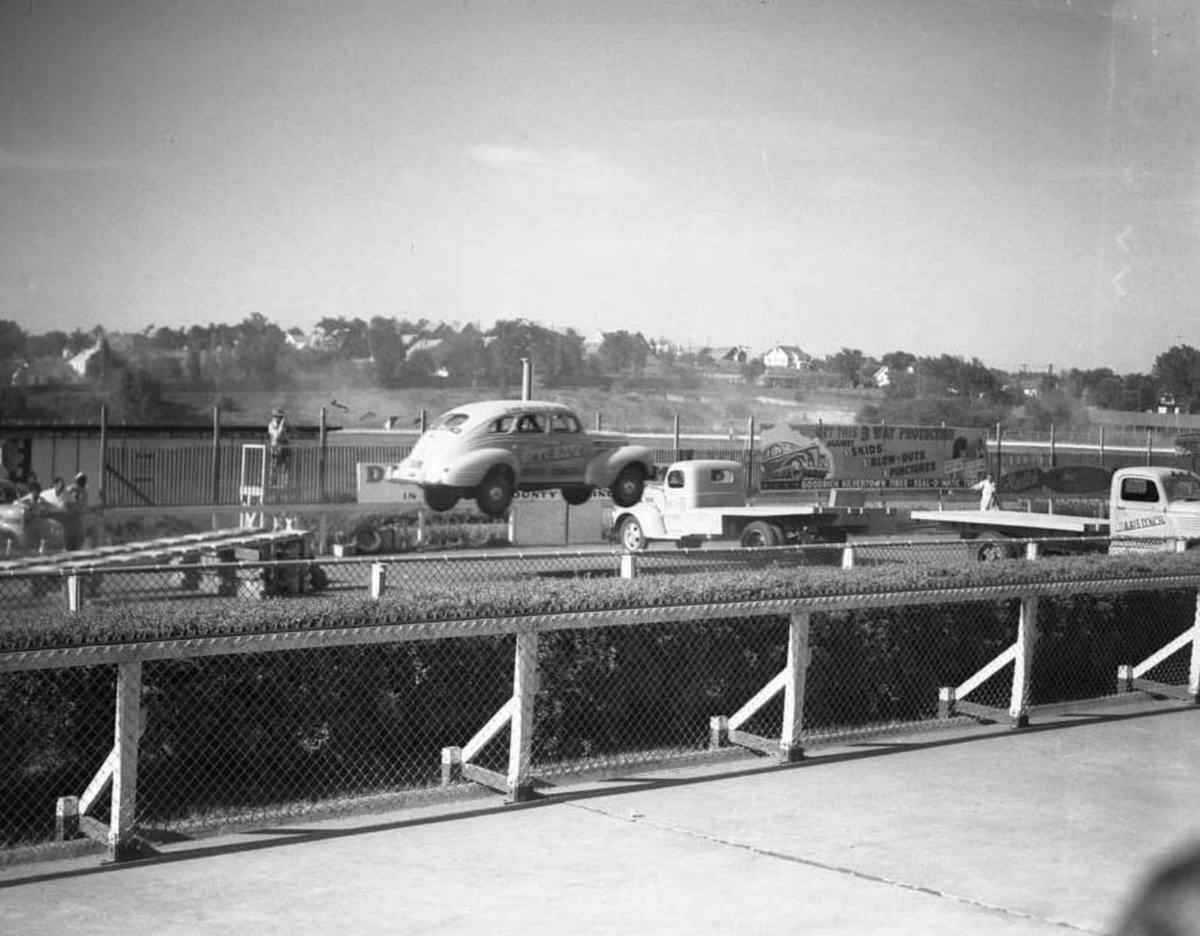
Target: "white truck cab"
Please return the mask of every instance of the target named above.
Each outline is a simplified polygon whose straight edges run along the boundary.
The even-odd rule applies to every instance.
[[[1135,467],[1118,470],[1113,476],[1109,514],[1110,535],[1115,539],[1142,538],[1184,541],[1200,540],[1200,477],[1188,471],[1162,467]]]

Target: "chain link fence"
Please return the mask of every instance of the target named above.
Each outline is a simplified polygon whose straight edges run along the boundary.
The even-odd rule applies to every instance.
[[[446,795],[467,784],[446,771],[446,750],[467,748],[513,699],[518,619],[491,633],[435,639],[383,639],[361,646],[331,638],[328,646],[248,652],[234,645],[189,657],[186,646],[147,661],[141,674],[142,732],[138,754],[135,826],[147,841],[329,810],[360,810],[428,794]],[[710,756],[714,718],[736,714],[787,667],[792,614],[716,607],[693,619],[655,620],[651,614],[609,625],[579,626],[568,617],[538,633],[530,767],[537,779]],[[877,604],[849,602],[810,614],[801,740],[805,746],[947,723],[939,694],[982,671],[1018,639],[1023,600],[980,598]],[[84,826],[110,824],[105,768],[113,749],[117,666],[75,661],[69,654],[53,663],[0,663],[0,862],[78,833],[60,814],[62,797],[79,797]],[[375,560],[229,564],[79,572],[72,576],[84,618],[89,604],[155,601],[165,615],[182,600],[241,600],[306,589],[320,568],[324,590],[464,590],[483,580],[613,576],[628,572],[629,556],[614,552],[486,557],[456,554]],[[1035,707],[1110,696],[1122,690],[1118,667],[1142,661],[1195,626],[1196,588],[1094,593],[1064,588],[1036,599],[1038,611],[1029,703]],[[769,565],[788,568],[843,561],[841,548],[806,547],[753,550],[665,550],[636,555],[636,575],[710,576],[713,570]],[[20,617],[22,607],[57,602],[69,609],[68,577],[25,572],[0,579],[1,626]],[[933,562],[952,551],[959,561],[976,561],[961,541],[927,544],[919,555],[906,543],[857,546],[856,563]],[[738,722],[739,730],[771,740],[784,734],[786,695],[779,692]],[[504,775],[511,754],[509,729],[491,733],[470,752],[473,765]],[[1013,671],[1009,666],[982,680],[969,694],[974,705],[1003,710],[1010,704]],[[1187,684],[1191,649],[1183,644],[1142,675],[1167,685]]]

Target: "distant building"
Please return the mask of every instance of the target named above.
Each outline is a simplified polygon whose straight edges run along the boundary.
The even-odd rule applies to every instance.
[[[101,353],[101,344],[97,345],[81,351],[67,359],[68,366],[72,372],[79,377],[86,377],[88,368],[91,361]]]
[[[747,348],[739,345],[729,347],[713,348],[711,352],[712,358],[715,362],[724,363],[742,364],[747,363],[750,358],[750,354]]]
[[[814,366],[814,361],[812,357],[797,346],[776,345],[763,355],[763,363],[765,367],[793,370],[811,370]]]

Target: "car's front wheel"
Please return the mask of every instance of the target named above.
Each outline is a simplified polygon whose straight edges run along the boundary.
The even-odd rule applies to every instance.
[[[507,468],[497,467],[490,470],[479,487],[476,499],[479,509],[486,515],[495,517],[501,515],[509,508],[515,492],[515,486],[511,473]]]
[[[424,488],[424,497],[426,505],[433,511],[442,512],[452,509],[458,501],[458,496],[452,487],[438,485]]]
[[[641,465],[633,464],[627,466],[620,471],[611,488],[612,501],[618,506],[626,508],[634,506],[641,500],[645,484],[645,472]]]
[[[621,520],[618,531],[618,538],[623,548],[630,551],[640,551],[645,549],[647,545],[647,539],[640,523],[635,516],[626,516]]]
[[[563,486],[561,493],[564,501],[570,505],[577,506],[586,504],[591,497],[592,493],[592,488],[582,485]]]

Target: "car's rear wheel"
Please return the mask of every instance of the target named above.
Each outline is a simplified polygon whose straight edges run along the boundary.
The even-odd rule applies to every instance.
[[[779,546],[782,541],[782,532],[778,527],[763,521],[754,521],[747,525],[740,539],[741,546],[750,548]]]
[[[647,539],[640,523],[635,516],[626,516],[620,522],[618,530],[618,539],[624,549],[631,551],[640,551],[645,549],[647,545]]]
[[[479,487],[476,499],[479,509],[486,515],[495,517],[504,513],[510,505],[515,491],[515,485],[510,471],[503,467],[497,467],[490,470]]]
[[[644,490],[645,482],[645,471],[641,465],[631,464],[623,468],[619,473],[611,488],[612,500],[619,507],[632,507],[640,501]]]
[[[591,498],[592,490],[590,487],[582,485],[563,486],[561,493],[564,500],[570,505],[578,506],[584,504]]]
[[[446,486],[437,485],[424,488],[424,499],[427,506],[432,510],[442,512],[452,509],[456,504],[459,498],[454,489]]]

